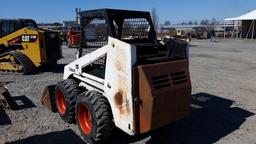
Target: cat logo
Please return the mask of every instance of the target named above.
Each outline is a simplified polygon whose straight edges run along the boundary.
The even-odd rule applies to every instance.
[[[37,38],[37,35],[22,35],[21,38],[22,42],[35,42]]]

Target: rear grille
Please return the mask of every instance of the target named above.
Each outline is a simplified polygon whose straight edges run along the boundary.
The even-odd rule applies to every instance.
[[[185,72],[175,72],[177,73],[173,73],[169,75],[163,75],[155,76],[151,78],[152,84],[154,88],[154,89],[158,89],[162,88],[169,87],[172,85],[176,85],[184,83],[187,83],[188,81],[187,77]]]
[[[175,85],[188,82],[188,78],[187,80],[186,73],[184,72],[178,72],[176,73],[172,73],[171,76],[173,84],[174,85]]]
[[[157,89],[164,88],[165,87],[169,87],[171,84],[170,80],[168,76],[169,75],[162,75],[158,76],[152,77],[152,83],[154,88]]]

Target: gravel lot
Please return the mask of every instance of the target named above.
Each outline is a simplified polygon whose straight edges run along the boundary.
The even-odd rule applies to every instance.
[[[256,41],[246,40],[219,40],[214,43],[210,43],[209,40],[192,40],[190,51],[190,69],[193,88],[193,97],[192,112],[190,116],[171,125],[149,133],[135,137],[131,137],[118,130],[114,131],[112,136],[108,143],[126,143],[167,144],[173,143],[176,144],[208,144],[212,143],[227,144],[256,144],[256,116],[253,114],[256,113]],[[8,110],[0,110],[0,143],[21,144],[19,143],[44,144],[78,144],[83,143],[76,125],[70,125],[63,122],[56,113],[51,113],[41,105],[40,101],[45,85],[54,84],[62,79],[64,65],[75,59],[75,50],[63,47],[64,58],[59,61],[58,67],[52,69],[44,70],[34,75],[25,76],[14,74],[8,74],[0,73],[0,81],[6,84],[11,94],[20,105],[23,105],[21,110],[14,111]]]

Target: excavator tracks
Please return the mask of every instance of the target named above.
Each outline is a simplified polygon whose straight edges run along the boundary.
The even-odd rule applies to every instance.
[[[31,74],[30,73],[34,71],[35,67],[34,65],[28,57],[24,54],[20,52],[10,52],[0,55],[0,71],[10,73]]]

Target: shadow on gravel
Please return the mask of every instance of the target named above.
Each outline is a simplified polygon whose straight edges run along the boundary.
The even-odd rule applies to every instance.
[[[25,96],[15,96],[17,97],[12,97],[13,101],[15,101],[17,103],[18,107],[16,106],[11,110],[18,110],[30,108],[36,107],[36,105]],[[0,125],[7,125],[12,124],[12,123],[9,117],[6,113],[4,109],[0,108]]]
[[[108,140],[107,144],[123,144],[139,142],[139,143],[154,144],[209,144],[214,143],[236,130],[245,122],[247,117],[249,117],[255,114],[248,111],[237,107],[236,102],[216,96],[205,93],[199,93],[192,96],[192,111],[190,116],[173,124],[145,134],[136,136],[130,136],[121,131],[116,128],[112,133],[112,137]],[[6,143],[9,144],[71,144],[84,144],[83,140],[70,129],[64,131],[48,133],[43,135],[38,135],[14,142]]]
[[[37,135],[33,136],[20,140],[13,142],[8,142],[4,144],[83,144],[85,143],[75,132],[70,129],[67,130],[61,131],[48,133],[41,135]]]
[[[35,69],[36,70],[30,73],[24,75],[26,75],[30,76],[31,75],[35,75],[40,74],[46,72],[59,73],[63,73],[64,71],[64,66],[68,64],[57,64],[53,66],[52,65],[46,66],[42,66]],[[8,72],[4,72],[0,71],[0,74],[3,75],[19,75],[23,76],[23,74],[22,73]]]
[[[117,144],[121,143],[123,144],[128,143],[132,143],[140,141],[140,143],[143,138],[143,143],[152,144],[177,144],[175,143],[184,144],[210,144],[216,142],[223,137],[224,137],[236,130],[245,122],[247,117],[249,117],[255,114],[248,111],[235,106],[235,102],[227,99],[205,93],[199,93],[192,96],[192,108],[191,115],[188,117],[175,123],[157,130],[141,135],[133,137],[129,136],[123,132],[119,130],[115,130],[108,144]]]
[[[189,47],[198,47],[198,45],[190,44],[189,43]]]
[[[38,73],[48,72],[59,73],[63,73],[64,71],[64,66],[68,64],[57,64],[53,66],[43,66],[38,69]]]
[[[18,105],[19,107],[15,110],[26,109],[36,107],[36,106],[31,100],[26,97],[27,96],[21,95],[23,96],[17,96],[13,97],[13,99]]]
[[[6,85],[14,82],[15,81],[0,81],[0,82],[2,85]]]
[[[3,125],[8,125],[12,124],[12,123],[8,115],[6,114],[5,110],[0,108],[0,126]]]

